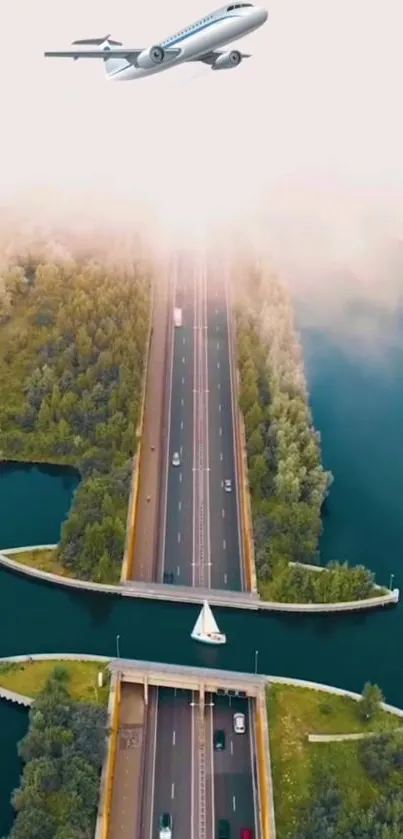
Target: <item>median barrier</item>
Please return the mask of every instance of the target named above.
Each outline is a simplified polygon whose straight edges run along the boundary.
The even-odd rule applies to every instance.
[[[123,582],[131,578],[133,572],[135,539],[137,520],[137,516],[139,485],[139,480],[141,465],[142,441],[148,373],[153,321],[154,307],[154,299],[155,290],[153,281],[152,285],[150,307],[150,312],[146,345],[145,350],[145,360],[143,372],[141,404],[139,422],[135,433],[138,441],[137,449],[134,458],[131,490],[129,500],[129,502],[126,544],[122,566],[121,581]]]

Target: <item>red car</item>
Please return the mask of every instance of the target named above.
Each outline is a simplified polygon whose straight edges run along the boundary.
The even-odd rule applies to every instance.
[[[242,828],[240,834],[240,839],[253,839],[253,830],[248,828]]]

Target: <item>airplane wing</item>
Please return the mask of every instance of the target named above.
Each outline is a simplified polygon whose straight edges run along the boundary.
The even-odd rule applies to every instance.
[[[136,60],[145,49],[135,49],[127,47],[112,48],[101,49],[75,50],[48,51],[44,53],[45,57],[71,58],[75,60],[82,59],[100,59],[107,60],[113,58],[121,58],[129,61]],[[165,58],[173,58],[180,54],[181,49],[164,49]]]
[[[213,66],[217,60],[221,56],[227,53],[224,51],[209,51],[209,52],[197,58],[193,59],[189,59],[187,63],[192,62],[201,62],[211,66]],[[249,54],[240,53],[242,59],[253,57]]]

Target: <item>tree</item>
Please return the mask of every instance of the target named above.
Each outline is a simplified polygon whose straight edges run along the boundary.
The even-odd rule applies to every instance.
[[[361,699],[358,705],[358,709],[360,718],[365,721],[371,720],[379,712],[380,703],[384,701],[384,698],[382,692],[378,686],[369,682],[367,682],[364,686]]]

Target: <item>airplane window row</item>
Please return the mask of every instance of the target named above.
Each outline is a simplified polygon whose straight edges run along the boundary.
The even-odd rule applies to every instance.
[[[227,12],[240,8],[253,7],[253,4],[251,3],[238,3],[227,7]]]
[[[194,29],[198,27],[202,24],[212,19],[212,16],[208,16],[198,21],[192,25],[183,30],[176,35],[175,38],[194,30]]]

